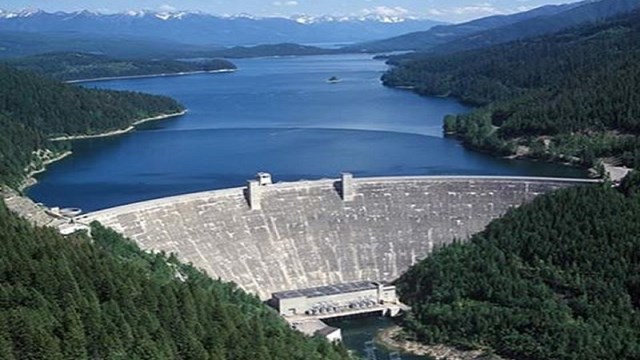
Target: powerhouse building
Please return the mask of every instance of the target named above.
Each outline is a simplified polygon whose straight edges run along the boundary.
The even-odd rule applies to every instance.
[[[333,317],[359,310],[378,309],[381,305],[397,303],[395,286],[377,282],[362,281],[358,282],[348,283],[279,292],[273,294],[270,302],[282,316],[312,315],[320,318],[327,317]]]

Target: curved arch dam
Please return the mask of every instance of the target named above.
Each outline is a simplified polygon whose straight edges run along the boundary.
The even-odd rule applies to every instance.
[[[570,186],[594,183],[595,180],[548,178],[472,177],[398,177],[353,179],[344,177],[340,180],[303,181],[252,187],[210,191],[147,201],[86,214],[77,218],[83,222],[97,220],[137,242],[144,249],[176,253],[180,258],[204,270],[212,277],[235,282],[245,290],[267,299],[272,292],[359,281],[392,281],[439,246],[467,237],[482,230],[491,220],[543,193]]]

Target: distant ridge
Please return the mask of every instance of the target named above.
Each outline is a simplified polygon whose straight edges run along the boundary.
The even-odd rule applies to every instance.
[[[511,15],[492,16],[460,24],[434,27],[426,31],[412,33],[384,40],[360,44],[348,48],[356,51],[379,52],[402,50],[410,50],[436,52],[452,52],[479,48],[552,33],[573,27],[606,19],[628,12],[640,7],[640,0],[602,0],[598,1],[588,0],[570,4],[545,6],[528,11]]]
[[[26,70],[34,72],[64,81],[109,78],[163,75],[177,75],[198,72],[215,72],[236,70],[236,66],[231,62],[220,59],[215,59],[204,61],[149,60],[124,60],[101,55],[73,52],[54,52],[8,60],[7,62],[21,70]]]
[[[453,52],[480,48],[553,33],[573,27],[605,20],[640,8],[640,0],[604,0],[600,1],[586,1],[577,6],[553,15],[540,16],[489,30],[455,40],[446,44],[437,46],[431,50],[437,52]]]
[[[427,19],[370,15],[361,17],[340,17],[326,16],[320,17],[298,16],[290,18],[267,17],[263,18],[244,14],[232,16],[217,16],[200,12],[166,12],[136,11],[114,14],[104,14],[88,11],[50,13],[40,10],[28,10],[13,12],[0,10],[0,31],[12,31],[41,33],[68,32],[106,36],[128,36],[201,45],[209,45],[214,44],[224,46],[290,42],[311,44],[316,43],[365,41],[399,35],[404,33],[427,29],[443,23]]]
[[[137,58],[168,59],[187,56],[194,57],[205,57],[213,50],[221,49],[220,47],[208,46],[190,45],[179,42],[161,40],[145,39],[133,36],[84,34],[76,32],[58,32],[44,33],[17,31],[0,31],[0,58],[19,57],[54,52],[81,52],[106,55],[119,58]]]
[[[549,5],[537,8],[532,10],[510,15],[496,15],[474,20],[459,24],[434,26],[433,28],[427,30],[405,34],[395,37],[351,46],[349,48],[360,51],[381,52],[385,51],[406,50],[422,50],[460,38],[467,35],[519,22],[540,16],[554,15],[575,7],[581,3],[573,3],[575,4],[553,5]]]

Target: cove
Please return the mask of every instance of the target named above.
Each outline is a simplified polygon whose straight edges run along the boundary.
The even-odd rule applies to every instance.
[[[242,185],[258,171],[269,171],[277,182],[335,177],[342,171],[350,171],[358,177],[402,175],[497,175],[583,177],[586,171],[554,164],[496,158],[464,149],[457,140],[442,137],[442,119],[445,114],[465,112],[471,110],[452,99],[420,97],[410,92],[382,87],[379,79],[388,66],[366,55],[323,56],[249,59],[235,61],[240,69],[233,73],[107,81],[86,84],[82,86],[146,92],[174,97],[190,110],[182,117],[144,124],[135,132],[115,137],[81,140],[73,142],[73,155],[51,166],[38,177],[39,183],[28,189],[28,196],[49,206],[78,207],[89,211],[166,196]],[[340,78],[340,83],[331,84],[326,81],[333,76]]]

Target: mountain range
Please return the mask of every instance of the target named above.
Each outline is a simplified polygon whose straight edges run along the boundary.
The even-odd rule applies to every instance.
[[[640,0],[587,0],[568,4],[544,6],[516,14],[491,16],[460,24],[435,26],[428,30],[410,33],[387,39],[353,45],[348,47],[351,51],[380,52],[407,50],[438,52],[453,52],[485,47],[494,45],[552,33],[587,23],[597,22],[624,13],[628,12],[640,7]]]
[[[131,36],[155,40],[164,40],[188,44],[230,46],[290,42],[307,44],[320,43],[342,43],[359,42],[390,37],[420,30],[424,30],[443,23],[426,19],[406,18],[376,15],[360,17],[313,17],[301,15],[289,18],[267,17],[256,17],[245,14],[230,16],[217,16],[200,12],[169,12],[135,11],[113,14],[104,14],[87,11],[50,13],[40,10],[26,10],[15,12],[0,10],[0,31],[39,33],[78,33],[105,36]]]
[[[516,14],[491,16],[459,24],[439,25],[430,20],[383,16],[347,17],[313,17],[302,15],[285,18],[262,18],[244,14],[232,16],[217,16],[200,12],[166,12],[136,11],[114,14],[104,14],[87,11],[50,13],[39,10],[14,12],[0,11],[0,58],[16,57],[53,52],[80,52],[105,55],[116,58],[159,59],[172,59],[202,57],[244,57],[286,55],[304,55],[357,52],[376,53],[413,49],[417,54],[404,57],[416,57],[424,53],[447,53],[475,49],[548,34],[573,27],[605,20],[640,7],[640,0],[586,0],[568,4],[544,6]]]

